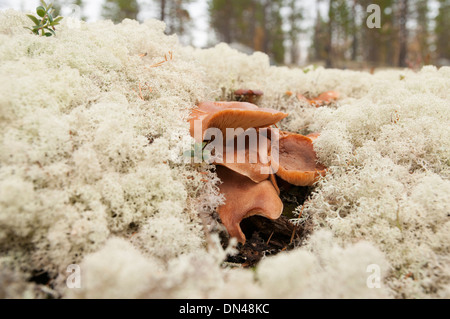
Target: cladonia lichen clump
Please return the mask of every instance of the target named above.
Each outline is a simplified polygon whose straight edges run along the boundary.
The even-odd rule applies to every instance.
[[[144,23],[128,20],[116,25],[109,21],[90,23],[62,20],[56,37],[37,37],[22,27],[32,25],[26,15],[12,10],[0,12],[0,282],[0,297],[145,297],[251,298],[262,297],[358,297],[417,298],[450,296],[450,196],[450,111],[449,106],[450,68],[427,66],[419,71],[389,70],[370,73],[316,68],[306,73],[299,69],[271,66],[266,55],[258,52],[248,56],[222,44],[209,49],[197,49],[181,46],[176,37],[164,35],[164,23],[152,19]],[[233,247],[222,248],[214,231],[221,226],[213,215],[223,199],[218,191],[219,179],[212,168],[205,164],[194,165],[180,159],[190,146],[188,115],[198,101],[220,99],[224,90],[232,92],[241,87],[257,88],[264,92],[257,105],[290,113],[289,117],[279,123],[280,129],[301,134],[322,133],[313,143],[318,158],[328,169],[326,176],[319,180],[303,207],[295,210],[312,219],[316,228],[303,246],[262,260],[255,270],[230,268],[222,263]],[[286,91],[315,96],[330,90],[339,92],[339,101],[319,107],[308,105]],[[82,270],[81,289],[71,289],[66,285],[67,267],[76,263]],[[370,265],[378,265],[380,289],[370,285]],[[37,81],[44,73],[45,83]]]

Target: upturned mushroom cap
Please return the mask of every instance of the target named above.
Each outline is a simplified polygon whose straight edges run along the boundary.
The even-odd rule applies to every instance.
[[[258,128],[267,127],[276,123],[287,116],[288,114],[272,109],[266,108],[260,108],[253,104],[245,102],[201,102],[192,112],[190,120],[190,133],[194,138],[195,120],[202,120],[202,140],[206,130],[211,127],[217,128],[221,130],[225,139],[226,139],[226,128],[242,128],[245,130],[249,128]]]
[[[328,91],[322,93],[318,96],[315,98],[310,100],[310,102],[311,104],[316,106],[317,107],[324,105],[330,104],[332,102],[338,99],[339,95],[340,94],[334,91]]]
[[[328,91],[322,93],[318,96],[314,98],[310,99],[306,98],[305,96],[299,93],[297,95],[298,100],[301,101],[309,103],[309,104],[317,107],[329,104],[339,98],[339,93],[335,91]]]
[[[269,179],[273,185],[278,195],[280,195],[280,189],[278,185],[278,183],[276,179],[276,175],[274,174],[270,174]]]
[[[240,227],[240,222],[245,218],[255,215],[259,215],[271,219],[277,219],[282,214],[283,208],[283,204],[275,188],[270,180],[266,180],[259,183],[254,182],[248,178],[225,167],[217,165],[216,169],[218,177],[224,182],[219,187],[221,192],[225,197],[225,203],[218,208],[218,213],[223,224],[231,237],[235,237],[240,243],[245,243],[246,238]]]
[[[330,101],[337,100],[339,97],[339,93],[335,91],[328,91],[320,94],[316,99],[319,100],[327,102],[332,102]]]
[[[228,149],[224,147],[222,156],[223,160],[222,162],[213,162],[213,164],[224,166],[242,175],[246,176],[256,183],[258,183],[269,178],[271,170],[269,158],[270,146],[270,140],[262,134],[257,134],[256,144],[249,142],[249,139],[245,139],[245,145],[237,145],[238,136],[234,139],[234,143],[232,151],[233,152],[232,161],[229,161],[227,155]],[[238,161],[238,154],[243,155],[245,161],[243,163]],[[259,148],[266,144],[266,149],[261,149]]]
[[[263,96],[263,92],[260,90],[243,89],[239,89],[234,91],[234,94],[236,98],[240,101],[250,102],[251,103],[255,103]]]
[[[235,90],[234,93],[237,96],[249,95],[256,96],[262,96],[263,94],[264,93],[260,90],[242,89],[237,89],[239,90]]]
[[[312,140],[313,141],[319,137],[320,135],[320,133],[311,133],[305,136],[309,138]]]
[[[299,101],[310,103],[310,99],[306,98],[303,94],[297,93],[296,96]]]
[[[272,166],[276,172],[277,176],[290,183],[297,186],[310,186],[316,182],[320,176],[325,174],[326,170],[325,166],[317,162],[317,157],[313,147],[312,140],[317,137],[311,134],[311,138],[303,135],[284,132],[281,132],[279,140],[279,145],[278,162],[276,162],[274,157],[272,157]]]

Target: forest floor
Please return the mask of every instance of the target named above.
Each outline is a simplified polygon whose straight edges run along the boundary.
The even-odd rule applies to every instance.
[[[128,20],[116,25],[109,21],[89,23],[64,19],[53,37],[38,37],[23,27],[32,23],[23,13],[7,9],[0,14],[0,297],[35,298],[450,298],[450,99],[450,67],[425,66],[419,70],[406,69],[365,72],[317,67],[293,68],[272,66],[268,56],[258,51],[249,56],[222,44],[205,50],[180,45],[176,36],[166,36],[164,23],[152,19],[144,23]],[[224,100],[234,89],[255,88],[264,93],[258,105],[290,114],[278,124],[280,129],[301,134],[320,133],[313,146],[319,161],[328,168],[327,174],[311,187],[286,187],[279,181],[284,209],[282,217],[274,221],[252,216],[240,224],[248,240],[243,246],[227,240],[215,211],[224,200],[219,191],[220,180],[211,164],[185,162],[183,155],[193,147],[188,122],[191,111],[200,101]],[[316,107],[301,97],[310,98],[331,90],[340,93],[336,102]],[[74,289],[70,282],[81,268],[81,289]]]

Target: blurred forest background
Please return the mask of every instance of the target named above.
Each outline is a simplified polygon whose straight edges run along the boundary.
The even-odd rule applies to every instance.
[[[196,33],[195,26],[189,7],[194,2],[207,2],[207,13],[210,32],[207,46],[212,46],[220,42],[225,42],[244,52],[263,51],[269,55],[273,64],[286,65],[314,64],[337,68],[363,69],[379,67],[406,67],[417,69],[426,64],[443,65],[450,65],[450,0],[248,0],[96,0],[102,2],[101,17],[119,22],[126,18],[139,20],[141,10],[151,9],[155,18],[162,20],[166,23],[166,34],[178,34],[185,44],[190,44]],[[380,6],[380,28],[369,28],[366,22],[372,12],[367,12],[367,7],[372,4]],[[83,9],[89,0],[54,0],[55,7],[59,10],[65,6],[76,5]],[[306,11],[315,12],[313,21],[305,25],[305,18],[311,20],[311,15],[305,15]],[[82,13],[81,18],[86,18]]]

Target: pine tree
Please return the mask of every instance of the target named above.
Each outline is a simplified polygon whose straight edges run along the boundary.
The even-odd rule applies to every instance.
[[[450,57],[450,17],[450,0],[439,0],[439,9],[438,14],[436,18],[435,31],[436,38],[435,42],[436,48],[436,56],[440,65],[441,61],[438,60],[448,60],[446,63],[449,63]]]
[[[327,24],[322,17],[319,8],[320,4],[320,0],[316,0],[316,19],[314,27],[312,42],[309,52],[309,60],[314,61],[321,61],[326,59],[326,55],[327,34],[326,32],[327,28]]]
[[[406,26],[408,18],[409,12],[409,5],[408,0],[399,0],[399,46],[398,67],[407,67],[408,40],[408,30]]]
[[[287,5],[290,10],[289,14],[287,19],[289,24],[289,30],[287,33],[287,37],[290,43],[289,53],[290,55],[290,60],[291,64],[298,64],[300,57],[299,45],[300,35],[303,30],[301,29],[300,23],[303,19],[303,15],[302,10],[300,6],[299,1],[295,0],[289,0]]]
[[[353,0],[352,4],[351,5],[351,12],[350,27],[349,25],[351,36],[351,60],[355,62],[358,58],[359,50],[359,42],[360,30],[361,26],[359,25],[358,24],[357,20],[358,2],[357,0]]]
[[[220,41],[228,43],[232,43],[235,39],[234,29],[235,27],[234,19],[235,21],[234,5],[234,1],[220,0],[211,0],[209,3],[209,11],[211,19],[211,25],[215,30]]]
[[[327,28],[326,39],[325,52],[326,54],[325,65],[328,69],[329,68],[333,67],[333,32],[334,18],[335,14],[333,8],[333,0],[329,0],[328,5],[328,17]]]
[[[102,16],[107,19],[111,19],[113,22],[118,23],[127,18],[130,19],[136,19],[139,12],[139,6],[136,0],[106,0],[103,5],[102,12]]]
[[[280,13],[281,9],[283,6],[283,0],[273,0],[267,2],[268,10],[266,22],[264,25],[265,27],[266,38],[268,43],[268,48],[266,52],[272,57],[275,62],[279,64],[284,63],[285,53],[285,44],[284,46],[285,35],[282,24],[283,24],[283,20]]]
[[[430,37],[429,28],[429,19],[428,14],[429,10],[428,5],[428,0],[416,0],[415,3],[414,9],[416,17],[416,22],[417,26],[415,32],[415,41],[419,47],[417,49],[420,60],[424,62],[429,63],[430,58],[429,45],[430,45],[429,41]]]
[[[282,27],[283,21],[280,12],[284,2],[283,0],[232,0],[228,1],[222,0],[210,0],[209,4],[209,8],[211,19],[211,26],[215,29],[218,39],[225,42],[230,43],[236,42],[244,45],[256,51],[262,51],[268,54],[276,63],[284,63],[285,48],[284,44],[285,38],[285,33]]]
[[[380,6],[381,22],[381,28],[368,28],[365,24],[369,13],[365,13],[362,31],[362,39],[363,59],[373,66],[386,65],[397,65],[398,59],[398,28],[396,24],[395,7],[395,0],[379,0],[375,3]],[[367,8],[368,5],[373,4],[373,0],[364,0],[360,2],[363,8]]]
[[[159,5],[160,12],[159,17],[160,20],[165,22],[167,29],[167,33],[172,34],[174,33],[178,35],[185,35],[190,28],[191,18],[189,12],[186,8],[186,5],[192,2],[192,0],[155,0]]]

